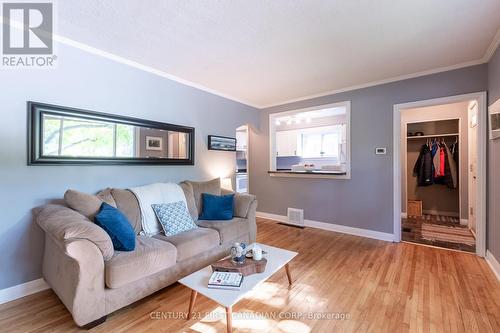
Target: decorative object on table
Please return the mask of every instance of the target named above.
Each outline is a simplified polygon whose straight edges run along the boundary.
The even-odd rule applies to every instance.
[[[219,289],[239,290],[243,281],[244,274],[237,272],[213,271],[208,283],[208,288]]]
[[[236,138],[220,136],[210,135],[208,137],[208,148],[209,150],[230,151],[236,151]]]
[[[242,264],[245,262],[246,256],[245,258],[246,250],[245,252],[246,247],[246,243],[234,243],[230,250],[231,255],[231,259],[234,264]]]
[[[295,172],[311,172],[315,169],[315,165],[311,163],[301,163],[303,164],[292,165],[291,170]]]
[[[215,195],[207,193],[202,193],[202,213],[199,217],[199,220],[232,220],[234,213],[234,194],[220,195]]]
[[[145,137],[146,143],[146,150],[162,151],[163,149],[163,138],[161,137],[147,136]]]
[[[248,250],[246,253],[246,258],[252,258],[253,260],[253,250]],[[266,258],[266,257],[268,253],[264,250],[262,250],[262,258]]]
[[[263,251],[261,247],[257,245],[254,245],[252,249],[252,256],[253,260],[258,261],[259,261],[263,259],[263,255],[262,251]]]
[[[246,258],[245,262],[241,264],[234,264],[231,258],[226,258],[215,263],[211,265],[213,271],[228,272],[239,272],[245,276],[264,272],[267,264],[267,258],[262,258],[261,260],[257,261],[250,258]]]
[[[315,169],[315,165],[312,163],[306,163],[305,165],[304,163],[304,168],[306,172],[311,172]]]

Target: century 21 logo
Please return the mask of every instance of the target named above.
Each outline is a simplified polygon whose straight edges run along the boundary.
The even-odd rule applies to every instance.
[[[53,18],[52,3],[3,3],[3,9],[4,26],[3,29],[3,54],[51,54],[53,51],[53,42],[52,38],[53,26]],[[16,23],[21,24],[20,28],[12,26]]]

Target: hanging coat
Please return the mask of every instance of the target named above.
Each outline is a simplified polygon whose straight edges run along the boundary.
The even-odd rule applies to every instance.
[[[440,152],[439,145],[435,142],[434,142],[431,149],[431,154],[433,162],[434,172],[434,177],[439,177],[440,171]]]
[[[443,143],[447,157],[447,162],[449,166],[449,177],[445,177],[447,178],[446,185],[450,188],[455,189],[453,188],[457,188],[458,180],[457,167],[457,163],[456,163],[453,155],[450,150],[445,143],[444,145]]]
[[[427,144],[424,144],[421,149],[419,156],[414,166],[413,172],[413,176],[417,177],[418,186],[428,186],[433,184],[433,165],[431,151]]]
[[[459,160],[459,143],[457,142],[455,142],[451,147],[450,149],[453,156],[453,159],[458,166]]]

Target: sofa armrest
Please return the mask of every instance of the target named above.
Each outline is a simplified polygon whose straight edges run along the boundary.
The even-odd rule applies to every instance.
[[[252,203],[256,200],[256,196],[251,194],[243,193],[239,193],[224,189],[221,189],[221,194],[224,195],[230,194],[234,194],[234,216],[244,218],[248,218],[250,208]]]
[[[54,241],[66,251],[69,244],[77,240],[87,240],[95,245],[101,252],[104,260],[110,259],[114,253],[113,245],[110,237],[103,229],[95,224],[79,213],[67,207],[59,205],[47,205],[41,207],[35,208],[34,213],[36,222]]]

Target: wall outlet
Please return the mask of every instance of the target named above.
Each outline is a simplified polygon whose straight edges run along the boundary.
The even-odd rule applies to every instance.
[[[375,151],[376,155],[386,155],[386,148],[384,147],[379,147],[375,149]]]

